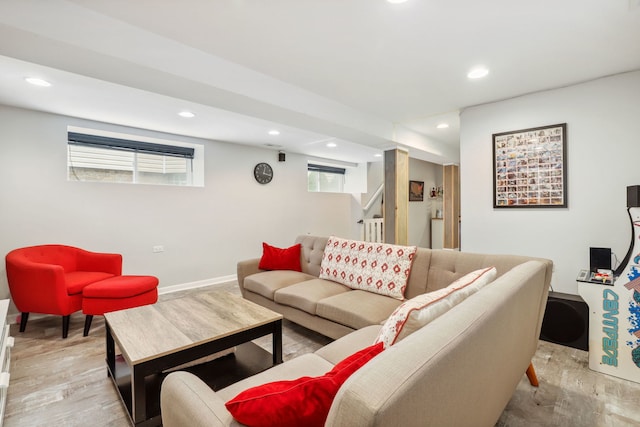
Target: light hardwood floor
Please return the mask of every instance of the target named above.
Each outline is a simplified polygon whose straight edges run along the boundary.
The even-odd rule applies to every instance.
[[[71,317],[69,336],[65,341],[61,337],[61,318],[51,316],[30,320],[25,333],[18,332],[18,325],[11,325],[11,333],[15,338],[15,346],[12,352],[11,378],[4,426],[8,427],[23,426],[128,426],[129,422],[124,409],[106,373],[103,317],[95,316],[89,338],[82,336],[84,317],[79,313]],[[588,370],[587,352],[541,341],[533,361],[540,383],[539,389],[530,386],[525,375],[495,427],[565,426],[622,427],[640,426],[640,385]],[[285,320],[283,331],[283,359],[287,360],[319,348],[328,343],[329,339]],[[271,343],[269,336],[255,341],[269,351]],[[183,292],[160,296],[164,300],[183,296]],[[237,286],[233,283],[217,286],[236,292]]]

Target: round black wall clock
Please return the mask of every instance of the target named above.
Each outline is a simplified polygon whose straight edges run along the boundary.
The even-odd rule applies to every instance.
[[[273,168],[268,164],[263,162],[257,164],[254,169],[254,176],[257,182],[261,184],[268,184],[273,178]]]

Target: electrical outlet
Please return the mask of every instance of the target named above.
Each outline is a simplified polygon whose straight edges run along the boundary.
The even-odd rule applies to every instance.
[[[153,253],[159,253],[164,252],[164,247],[161,245],[155,245],[157,246],[153,246],[152,251],[153,249]]]

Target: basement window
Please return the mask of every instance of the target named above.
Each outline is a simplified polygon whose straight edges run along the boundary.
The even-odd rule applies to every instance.
[[[168,145],[136,140],[68,131],[68,181],[84,181],[101,182],[193,186],[193,164],[195,149],[191,146]]]
[[[308,192],[344,192],[345,175],[346,169],[337,167],[308,163]]]

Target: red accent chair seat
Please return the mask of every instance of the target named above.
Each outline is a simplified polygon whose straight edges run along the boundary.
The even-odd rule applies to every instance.
[[[118,254],[97,253],[66,245],[42,245],[16,249],[8,253],[5,258],[8,283],[13,302],[21,313],[20,332],[24,332],[30,312],[63,316],[63,338],[67,338],[69,325],[70,315],[82,308],[82,291],[87,285],[122,274],[122,256]]]
[[[157,303],[158,296],[157,287],[159,282],[157,278],[152,276],[116,276],[88,285],[83,288],[82,310],[86,317],[84,331],[84,336],[88,335],[92,320],[94,315],[102,315],[108,312],[126,309],[151,304]]]

